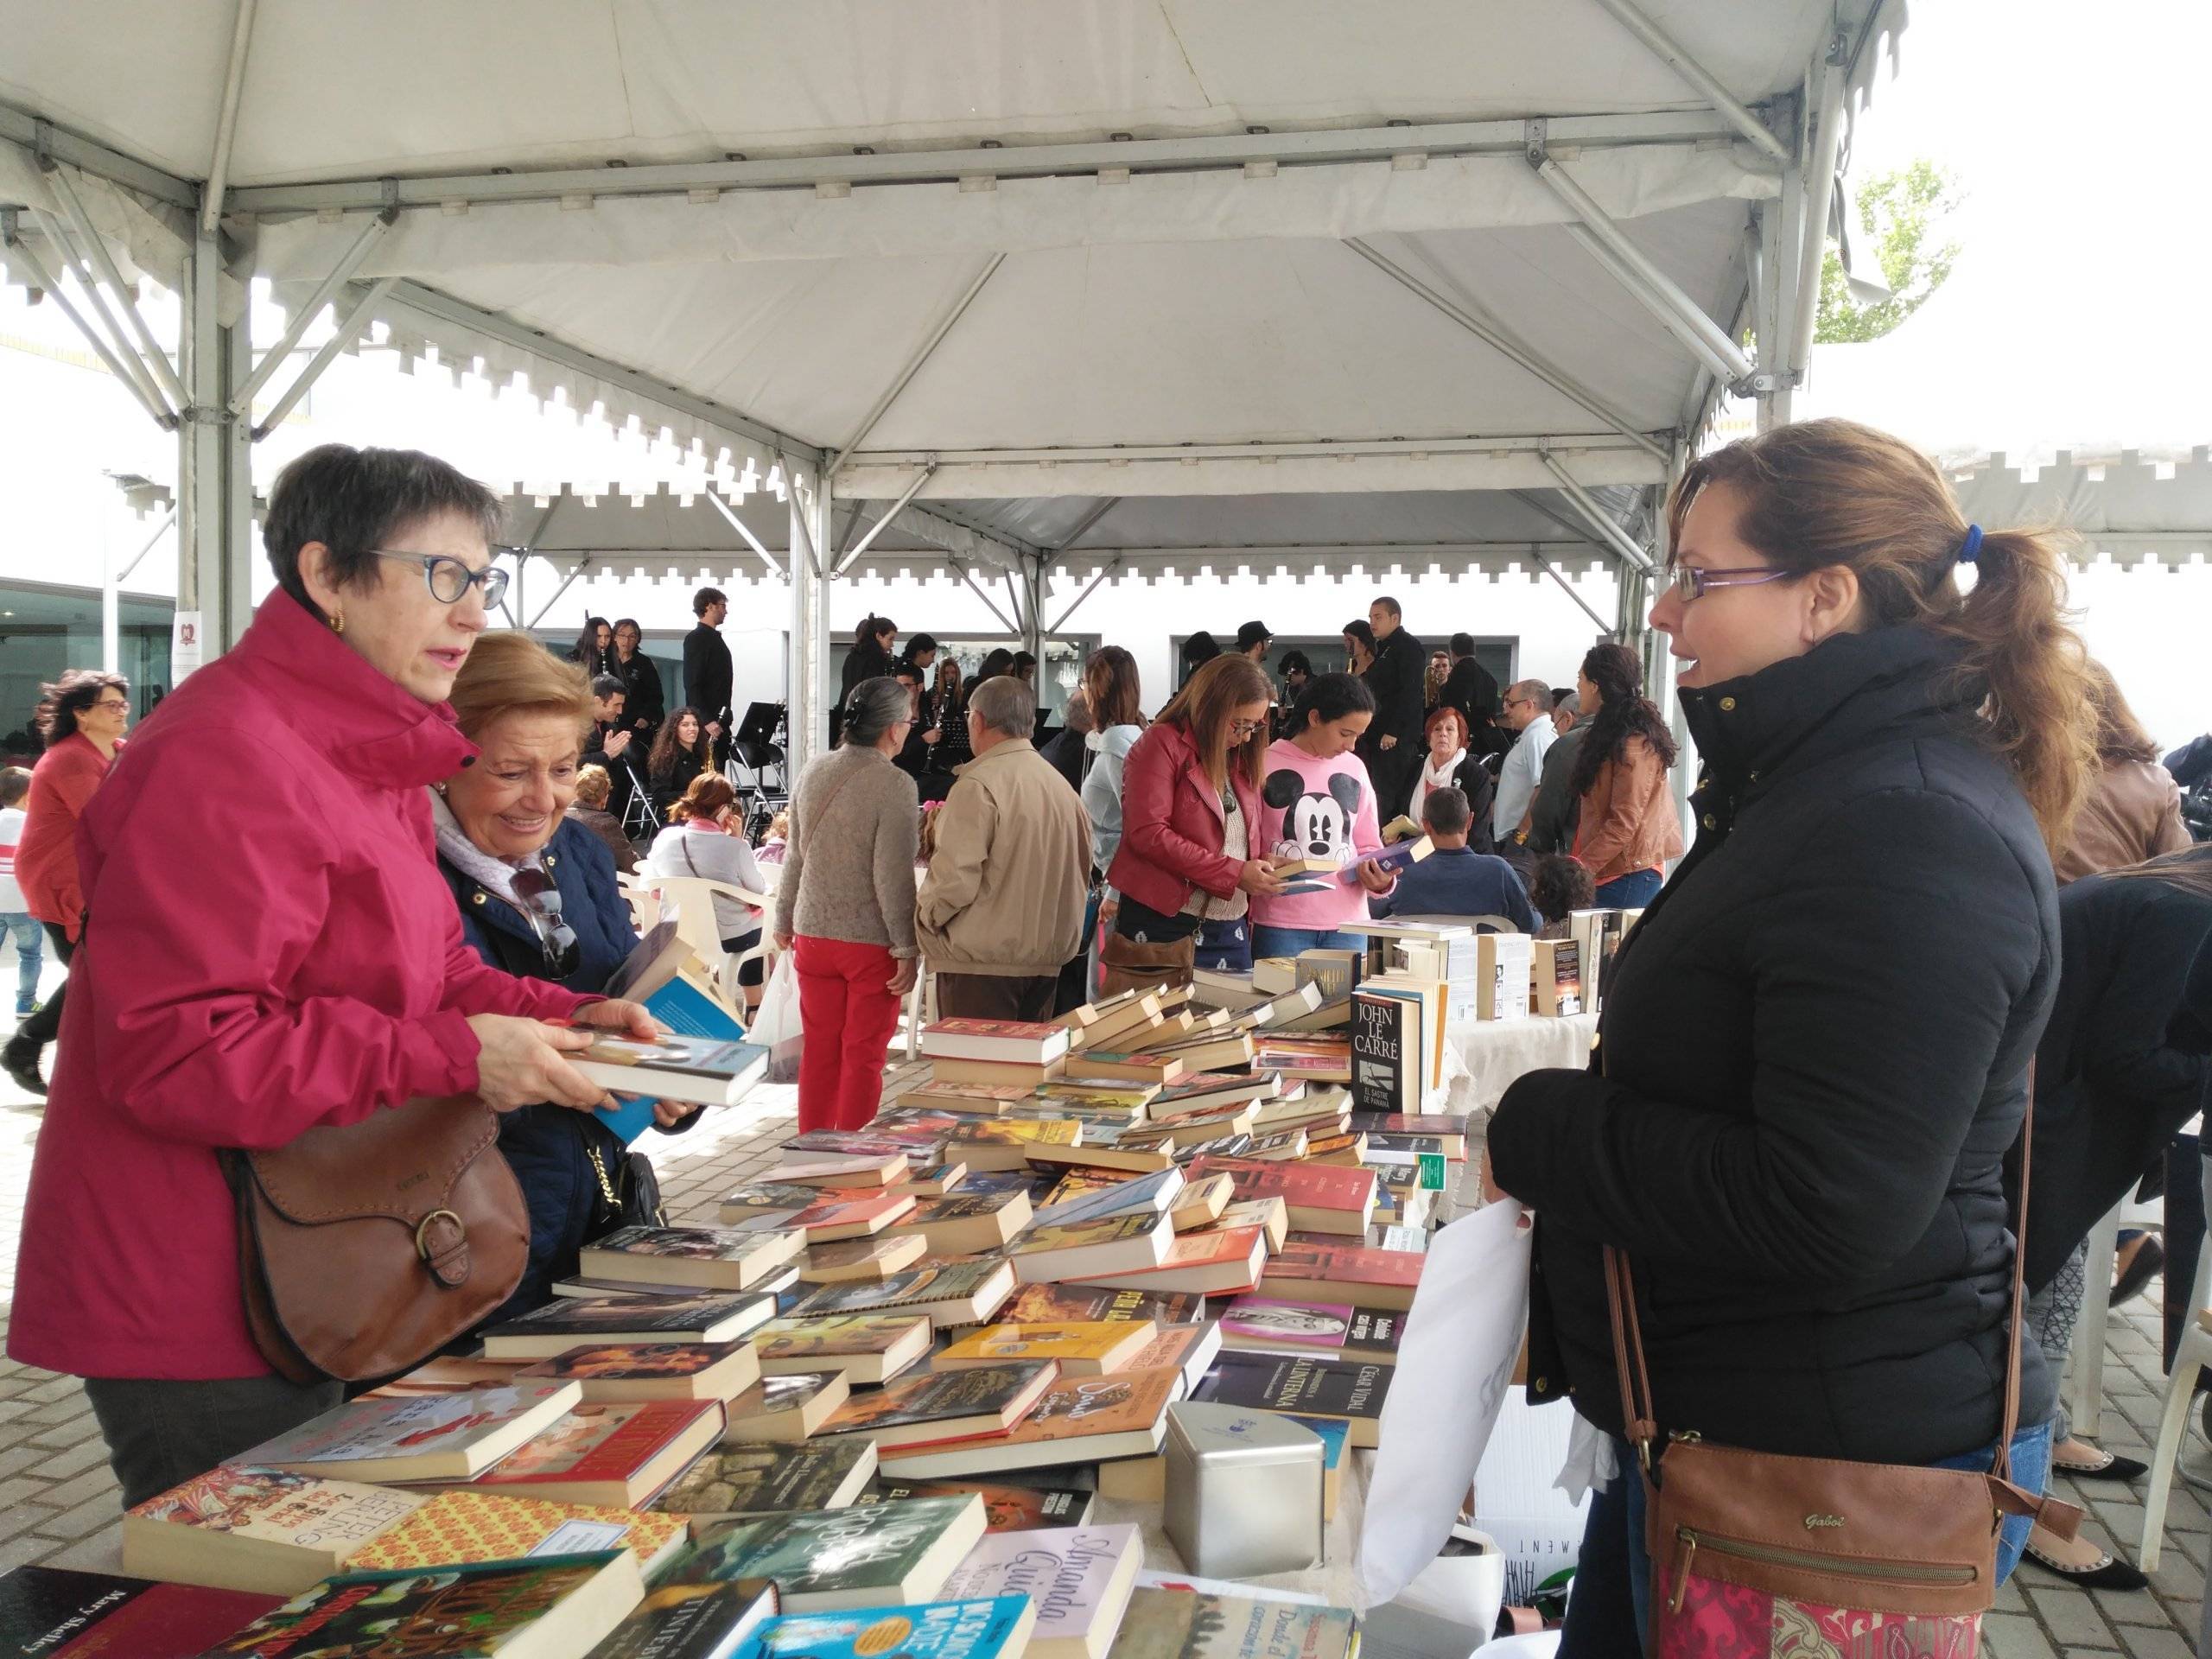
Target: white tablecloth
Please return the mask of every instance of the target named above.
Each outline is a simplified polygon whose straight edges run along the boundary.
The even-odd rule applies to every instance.
[[[1446,1110],[1464,1116],[1489,1111],[1515,1080],[1532,1071],[1552,1067],[1586,1068],[1599,1016],[1589,1013],[1568,1016],[1534,1017],[1503,1021],[1455,1021],[1447,1031],[1447,1042],[1464,1068],[1465,1076],[1447,1066]]]

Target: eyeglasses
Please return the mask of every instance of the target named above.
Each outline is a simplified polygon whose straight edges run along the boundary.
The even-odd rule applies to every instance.
[[[563,919],[562,894],[556,885],[542,869],[528,868],[515,873],[511,887],[521,901],[523,913],[537,935],[549,976],[561,980],[575,972],[581,962],[581,947],[576,933]]]
[[[441,602],[448,605],[459,602],[472,586],[480,586],[486,609],[498,605],[509,583],[510,573],[493,563],[480,570],[473,570],[461,559],[449,556],[370,550],[371,556],[419,564],[431,594]],[[493,549],[493,556],[510,550],[503,547]]]
[[[1729,569],[1707,569],[1685,565],[1675,566],[1669,584],[1669,591],[1685,604],[1694,601],[1713,588],[1756,585],[1789,578],[1796,573],[1762,567],[1745,567]]]
[[[1260,729],[1264,723],[1264,720],[1232,718],[1229,723],[1230,734],[1235,741],[1243,741]]]
[[[127,698],[118,697],[111,698],[104,697],[96,700],[91,706],[95,709],[114,711],[127,712],[130,705]]]

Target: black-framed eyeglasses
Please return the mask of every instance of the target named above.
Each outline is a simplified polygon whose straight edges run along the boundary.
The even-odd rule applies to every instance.
[[[95,701],[91,706],[95,709],[114,711],[118,710],[127,712],[130,706],[128,699],[122,697],[102,697]]]
[[[563,919],[562,894],[556,883],[540,868],[518,870],[512,881],[512,891],[522,902],[522,912],[537,935],[549,977],[565,978],[576,970],[581,962],[581,946],[576,933]]]
[[[435,600],[448,605],[459,602],[472,586],[481,587],[485,607],[489,609],[499,603],[508,585],[511,573],[493,563],[480,570],[472,570],[463,561],[452,556],[378,550],[368,550],[373,556],[418,564],[423,572],[426,583]],[[494,558],[502,552],[520,550],[497,546],[492,550]]]
[[[1673,595],[1686,604],[1703,595],[1708,589],[1756,585],[1789,578],[1797,573],[1763,567],[1743,567],[1729,569],[1705,569],[1684,564],[1675,567],[1669,586]]]

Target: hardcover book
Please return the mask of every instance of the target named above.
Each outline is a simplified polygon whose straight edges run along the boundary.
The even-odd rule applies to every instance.
[[[893,1377],[928,1354],[931,1339],[931,1321],[919,1313],[899,1314],[840,1314],[781,1319],[764,1325],[753,1339],[760,1371],[767,1375],[795,1375],[841,1370],[851,1383],[878,1384]]]
[[[582,1405],[469,1484],[473,1491],[629,1509],[641,1504],[721,1436],[724,1424],[724,1408],[719,1401],[660,1401]]]
[[[927,1315],[935,1328],[984,1322],[994,1316],[1013,1292],[1016,1278],[1011,1262],[987,1260],[918,1268],[877,1284],[830,1285],[817,1290],[797,1305],[795,1317],[815,1318],[830,1314],[910,1310]]]
[[[676,1569],[674,1582],[695,1583],[766,1578],[778,1584],[785,1606],[802,1611],[872,1608],[934,1599],[952,1569],[984,1535],[983,1504],[971,1495],[738,1520],[713,1529],[700,1541],[696,1554]]]
[[[517,1380],[577,1382],[587,1402],[663,1400],[728,1400],[751,1386],[759,1379],[760,1365],[750,1343],[584,1344],[514,1371]]]
[[[1114,1659],[1353,1659],[1359,1650],[1355,1615],[1346,1609],[1270,1599],[1141,1586],[1133,1592],[1112,1652]]]
[[[638,1559],[626,1549],[582,1555],[452,1567],[433,1573],[408,1570],[335,1575],[264,1615],[216,1651],[258,1659],[429,1659],[433,1656],[490,1656],[527,1649],[532,1659],[583,1659],[644,1597]]]
[[[195,1659],[278,1605],[280,1597],[26,1564],[0,1573],[0,1649],[23,1659]]]
[[[772,1514],[845,1508],[859,1497],[877,1469],[877,1449],[872,1439],[856,1436],[800,1444],[751,1443],[725,1446],[702,1457],[650,1503],[652,1510],[681,1516]]]
[[[1034,1618],[1033,1605],[1024,1597],[1005,1597],[984,1600],[938,1600],[918,1605],[874,1606],[849,1612],[801,1614],[778,1619],[764,1628],[760,1651],[763,1659],[876,1659],[892,1654],[901,1659],[1021,1659]]]
[[[1001,1533],[1082,1524],[1089,1520],[1096,1495],[1093,1491],[1070,1487],[1020,1485],[955,1481],[910,1481],[879,1478],[856,1502],[901,1502],[918,1497],[980,1495],[985,1502],[987,1532]]]
[[[848,1399],[851,1387],[842,1372],[830,1372],[764,1377],[760,1382],[728,1403],[724,1443],[728,1445],[767,1441],[788,1443],[805,1440]]]
[[[943,1442],[1001,1433],[1025,1415],[1058,1377],[1058,1366],[1051,1361],[1013,1361],[989,1365],[928,1372],[853,1396],[824,1425],[824,1435],[864,1434],[874,1439],[880,1449]]]
[[[463,1491],[439,1493],[410,1516],[357,1551],[347,1566],[352,1572],[412,1569],[596,1553],[618,1548],[632,1550],[647,1578],[666,1565],[686,1543],[689,1531],[682,1519],[614,1508],[558,1503]]]
[[[532,1382],[487,1386],[451,1394],[349,1402],[240,1455],[238,1464],[372,1484],[395,1480],[465,1479],[488,1467],[558,1421],[582,1400],[575,1382]]]
[[[1052,1360],[1064,1376],[1101,1375],[1128,1368],[1153,1342],[1158,1330],[1150,1321],[994,1325],[969,1333],[938,1353],[931,1363],[939,1370],[995,1365],[1022,1360]]]
[[[1119,1627],[1143,1558],[1139,1528],[1122,1524],[1040,1530],[984,1537],[948,1580],[944,1593],[950,1597],[1027,1596],[1039,1610],[1028,1650],[1037,1659],[1103,1659]]]
[[[1023,1287],[1000,1312],[999,1323],[1010,1325],[1109,1322],[1151,1322],[1163,1325],[1200,1323],[1205,1320],[1205,1299],[1201,1295],[1159,1294],[1062,1284]]]
[[[125,1512],[122,1529],[122,1565],[130,1575],[279,1598],[296,1593],[341,1568],[351,1554],[405,1519],[425,1503],[423,1497],[369,1484],[238,1465],[221,1465]]]
[[[1241,1408],[1347,1421],[1351,1446],[1370,1450],[1379,1443],[1379,1417],[1395,1371],[1392,1366],[1372,1363],[1338,1363],[1300,1357],[1226,1352],[1196,1391],[1198,1398]]]
[[[1123,1371],[1111,1376],[1064,1379],[1047,1392],[1030,1414],[1005,1434],[956,1445],[903,1449],[884,1455],[885,1478],[958,1477],[1115,1458],[1148,1457],[1160,1449],[1166,1406],[1183,1393],[1185,1382],[1179,1369]]]
[[[583,1246],[579,1256],[580,1271],[587,1274],[686,1286],[702,1291],[734,1292],[747,1289],[801,1254],[804,1241],[793,1232],[702,1226],[698,1227],[625,1227]]]

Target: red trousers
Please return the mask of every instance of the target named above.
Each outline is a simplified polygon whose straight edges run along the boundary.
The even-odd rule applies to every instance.
[[[794,942],[804,1040],[798,1080],[799,1129],[858,1129],[873,1120],[880,1106],[886,1050],[896,1027],[901,999],[888,986],[899,965],[887,949],[878,945],[803,936]]]

